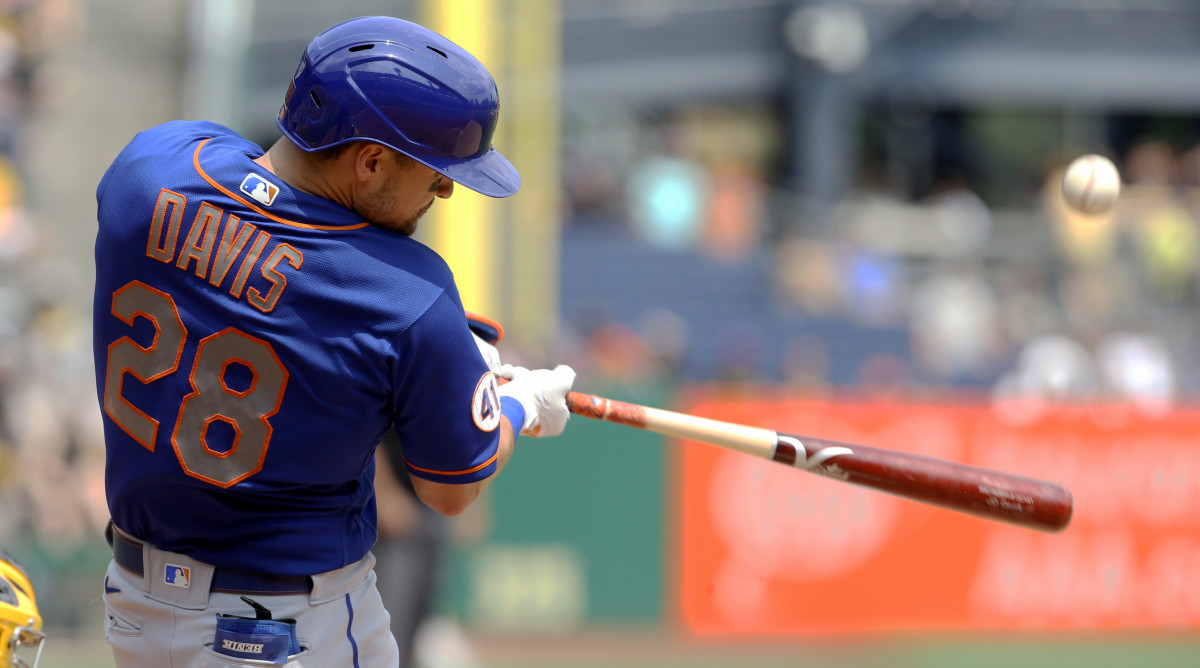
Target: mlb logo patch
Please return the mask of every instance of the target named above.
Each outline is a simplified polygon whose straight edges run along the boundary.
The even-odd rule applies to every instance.
[[[268,206],[272,205],[279,191],[279,187],[270,182],[263,177],[255,173],[251,173],[246,176],[241,184],[240,189],[244,193],[261,204]]]
[[[166,563],[164,570],[164,583],[171,586],[182,588],[190,588],[190,569],[186,567],[174,564]]]

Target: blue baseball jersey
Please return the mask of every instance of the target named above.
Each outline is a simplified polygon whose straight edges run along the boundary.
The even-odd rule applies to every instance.
[[[99,228],[95,246],[94,355],[107,449],[106,488],[111,517],[120,528],[159,547],[215,565],[282,574],[315,574],[362,559],[377,538],[373,485],[375,448],[388,428],[397,430],[410,474],[438,482],[469,483],[496,472],[500,416],[495,383],[472,338],[450,269],[435,252],[412,238],[368,224],[337,203],[293,189],[251,160],[265,152],[229,129],[213,123],[176,121],[139,133],[110,165],[97,190]]]

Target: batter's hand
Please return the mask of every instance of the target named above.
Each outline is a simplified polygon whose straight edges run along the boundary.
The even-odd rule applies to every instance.
[[[531,370],[507,364],[497,368],[497,374],[510,381],[499,386],[499,396],[509,396],[520,402],[525,411],[525,419],[519,430],[522,435],[537,437],[555,436],[562,433],[570,416],[564,397],[571,390],[577,374],[569,365],[559,365],[552,370],[546,369]]]

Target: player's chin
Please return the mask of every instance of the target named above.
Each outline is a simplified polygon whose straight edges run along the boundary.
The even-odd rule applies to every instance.
[[[397,230],[407,236],[412,236],[416,231],[419,225],[420,220],[429,210],[433,203],[433,199],[425,205],[415,214],[411,217],[403,222]]]
[[[397,220],[381,225],[390,230],[410,237],[414,235],[418,228],[420,219],[428,209],[427,206],[412,216],[406,219]]]

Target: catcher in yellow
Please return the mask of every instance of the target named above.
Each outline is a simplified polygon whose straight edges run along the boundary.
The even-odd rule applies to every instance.
[[[37,609],[34,590],[27,575],[6,552],[0,549],[0,667],[37,668],[44,646],[42,628],[42,620]],[[33,655],[32,661],[25,657]]]

